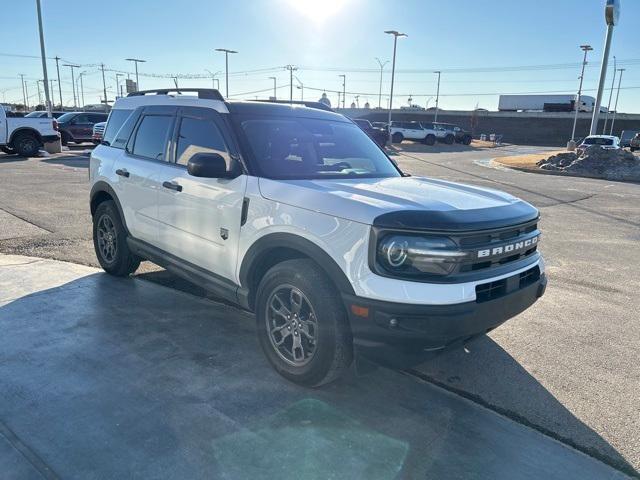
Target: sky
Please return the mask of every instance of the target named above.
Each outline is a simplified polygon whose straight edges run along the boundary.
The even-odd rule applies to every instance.
[[[212,87],[214,73],[225,94],[224,55],[214,49],[225,48],[239,51],[229,57],[229,98],[265,98],[273,93],[273,80],[268,77],[276,77],[277,97],[289,99],[290,74],[285,65],[295,65],[293,99],[317,100],[324,89],[335,107],[338,91],[343,89],[341,74],[346,75],[347,106],[352,103],[387,106],[392,63],[384,65],[381,99],[379,95],[380,69],[375,57],[384,62],[392,59],[393,39],[383,31],[395,29],[409,35],[398,41],[393,106],[415,104],[434,107],[437,84],[435,70],[441,70],[440,107],[444,109],[469,109],[478,107],[496,111],[499,93],[576,93],[582,58],[581,44],[593,45],[585,75],[584,94],[595,96],[605,36],[604,0],[461,0],[451,1],[419,0],[245,0],[225,1],[203,0],[105,0],[99,3],[82,0],[42,0],[47,58],[59,57],[63,101],[68,106],[73,105],[71,70],[62,63],[77,63],[76,76],[83,71],[84,104],[98,103],[102,95],[102,76],[99,65],[104,64],[108,100],[116,95],[116,72],[135,78],[132,64],[124,59],[133,57],[147,60],[140,67],[140,89],[174,86],[173,74],[181,87]],[[0,102],[23,102],[19,74],[25,75],[30,105],[38,102],[37,80],[42,78],[35,0],[0,0],[4,21],[0,33]],[[625,68],[617,111],[640,114],[640,0],[621,0],[621,18],[613,33],[612,54],[618,58],[618,68]],[[57,79],[54,59],[48,60],[49,78]],[[613,69],[612,56],[606,84],[610,89]],[[54,101],[59,103],[58,85],[54,84]],[[607,89],[603,103],[606,107],[610,96]]]

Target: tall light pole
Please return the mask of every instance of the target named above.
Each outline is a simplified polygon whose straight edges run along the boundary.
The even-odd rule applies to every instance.
[[[389,103],[388,116],[388,127],[390,130],[391,124],[391,116],[393,96],[394,83],[395,69],[396,58],[397,42],[398,37],[407,37],[407,35],[394,30],[390,30],[383,33],[394,35],[393,57],[392,62],[392,69],[391,82]],[[391,143],[391,137],[389,136],[388,142]]]
[[[343,109],[347,108],[346,107],[346,75],[344,74],[340,74],[339,77],[342,77],[343,81],[343,90],[342,95]]]
[[[584,77],[585,68],[587,64],[587,56],[588,52],[594,49],[589,45],[582,45],[579,47],[583,50],[584,54],[578,92],[577,95],[574,118],[572,133],[570,142],[568,146],[572,151],[575,147],[575,135],[577,123],[578,115],[580,109],[581,103],[581,95]]]
[[[124,77],[124,74],[118,73],[115,74],[116,86],[116,96],[122,96],[121,93],[119,78],[120,77]]]
[[[59,97],[61,110],[64,110],[61,89],[61,83],[60,78],[59,63],[60,57],[56,56],[55,59],[56,62],[57,78],[59,93]]]
[[[618,23],[620,11],[620,0],[606,0],[605,11],[605,18],[607,25],[607,30],[605,40],[605,47],[603,53],[598,89],[590,130],[590,135],[595,135],[597,131],[598,121],[607,69],[613,31],[614,26]]]
[[[612,81],[610,90],[610,94],[606,112],[605,113],[605,119],[602,134],[606,134],[606,129],[608,121],[609,113],[611,106],[612,99],[615,86],[615,82],[617,73],[617,60],[614,54],[614,64]]]
[[[375,59],[379,65],[380,67],[380,72],[379,93],[379,100],[378,109],[381,109],[381,96],[382,88],[383,72],[384,66],[390,61],[386,61],[382,62],[378,57],[375,57]]]
[[[228,60],[228,56],[231,52],[231,54],[239,53],[236,51],[223,48],[218,48],[214,50],[220,52],[225,52],[225,65],[226,87],[226,93],[225,97],[227,97],[228,99],[229,93],[229,77]]]
[[[57,80],[51,79],[49,79],[51,96],[52,110],[54,109],[55,103],[54,93],[53,82]]]
[[[78,96],[84,112],[84,110],[85,102],[84,97],[83,76],[86,75],[86,71],[82,71],[79,75],[80,92]]]
[[[439,93],[440,87],[441,71],[435,71],[434,74],[435,72],[438,76],[437,85],[437,90],[435,104],[435,111],[434,122],[438,122],[437,121],[439,106]]]
[[[136,82],[136,91],[140,90],[139,82],[138,67],[138,63],[146,63],[146,60],[134,58],[128,58],[124,60],[134,62],[135,66]]]
[[[275,101],[277,98],[276,92],[277,90],[277,78],[275,76],[267,77],[272,80],[273,80],[273,97]]]
[[[46,62],[46,58],[44,38],[41,9],[41,4],[40,0],[36,0],[37,11],[39,31],[40,42],[41,56],[43,72],[43,80],[45,96],[45,102],[47,113],[47,117],[51,118],[52,116],[51,112],[52,108],[51,103],[49,88],[48,75]]]
[[[105,110],[107,110],[108,103],[106,87],[106,83],[104,69],[104,65],[102,62],[101,67],[102,74],[103,88],[104,100]]]
[[[25,111],[28,107],[27,106],[27,99],[25,87],[24,76],[26,75],[22,74],[17,75],[21,78],[21,82],[23,97],[23,104]]]
[[[286,68],[290,73],[290,102],[294,101],[293,100],[293,72],[297,70],[297,67],[296,67],[292,65],[287,65]]]
[[[613,131],[615,119],[617,114],[617,108],[620,91],[621,85],[622,75],[625,70],[626,69],[622,68],[617,70],[620,72],[616,97],[614,109],[611,126],[610,133],[610,135],[613,135]]]
[[[73,96],[74,108],[77,109],[77,101],[76,96],[75,79],[74,68],[79,68],[79,65],[71,64],[63,64],[63,66],[65,66],[70,67],[71,71],[72,79],[72,86]]]

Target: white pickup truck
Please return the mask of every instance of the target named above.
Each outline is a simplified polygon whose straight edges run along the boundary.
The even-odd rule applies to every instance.
[[[8,116],[4,108],[0,104],[0,150],[8,154],[16,154],[27,157],[36,155],[41,147],[46,143],[53,142],[59,140],[59,134],[57,130],[57,123],[54,119],[45,117],[41,118],[36,118],[14,117]]]

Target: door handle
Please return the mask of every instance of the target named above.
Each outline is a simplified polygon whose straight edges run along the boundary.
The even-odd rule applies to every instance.
[[[128,178],[130,175],[130,173],[125,169],[118,169],[114,172],[118,175],[121,176]]]
[[[166,188],[179,192],[183,191],[182,190],[182,186],[178,184],[173,182],[166,181],[161,185]]]

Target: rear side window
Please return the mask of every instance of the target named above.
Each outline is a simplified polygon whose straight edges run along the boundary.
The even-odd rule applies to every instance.
[[[228,161],[227,150],[221,132],[213,121],[209,120],[183,117],[180,124],[179,132],[176,144],[176,163],[186,166],[190,158],[197,153],[217,153],[221,155]]]
[[[113,146],[119,148],[123,148],[127,141],[131,131],[131,128],[122,142],[115,143],[116,135],[128,118],[129,118],[133,110],[112,110],[108,118],[107,125],[104,134],[103,140]]]
[[[134,142],[132,153],[135,155],[155,160],[163,161],[165,158],[169,134],[171,129],[174,117],[166,115],[148,115],[143,117],[138,128]]]
[[[92,123],[97,123],[105,121],[106,117],[105,115],[97,114],[90,114],[89,117],[89,122]]]

